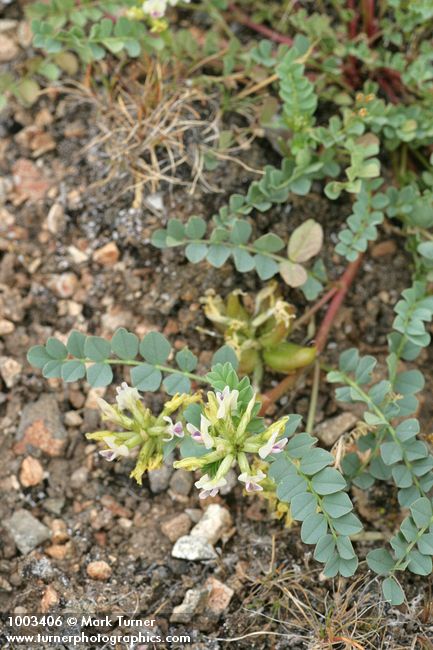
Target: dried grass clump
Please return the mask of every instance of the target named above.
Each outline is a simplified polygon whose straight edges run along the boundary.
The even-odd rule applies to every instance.
[[[95,87],[95,83],[76,86],[68,91],[69,98],[92,106],[99,132],[85,148],[99,153],[104,157],[108,173],[102,182],[106,183],[124,172],[131,175],[132,182],[124,191],[135,189],[135,204],[141,204],[144,187],[149,192],[155,192],[161,182],[187,187],[191,194],[199,184],[209,191],[222,191],[208,181],[205,166],[206,157],[234,161],[250,171],[257,172],[235,156],[249,148],[253,137],[248,129],[233,129],[230,146],[223,146],[227,133],[222,126],[222,118],[217,93],[207,93],[188,79],[183,79],[173,67],[163,66],[149,58],[146,62],[136,62],[110,78],[110,83]]]

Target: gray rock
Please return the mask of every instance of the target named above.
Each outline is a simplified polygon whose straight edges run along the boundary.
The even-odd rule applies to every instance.
[[[175,470],[170,480],[170,489],[176,494],[184,496],[188,496],[191,490],[193,482],[193,478],[192,473],[182,469],[177,469],[179,470]]]
[[[354,427],[358,420],[355,414],[348,412],[344,412],[337,416],[328,419],[318,425],[315,432],[317,436],[326,446],[330,447],[345,433]]]
[[[70,486],[74,489],[79,489],[83,487],[87,484],[89,473],[86,467],[80,467],[74,471],[71,475],[70,480]]]
[[[232,519],[229,511],[225,508],[218,504],[210,504],[207,508],[199,522],[195,525],[190,534],[193,537],[197,536],[198,537],[204,539],[210,544],[215,544],[222,536],[226,532],[232,527]]]
[[[44,500],[42,504],[45,510],[51,513],[59,516],[65,504],[65,499],[61,497],[49,497]]]
[[[174,608],[170,620],[171,622],[182,623],[187,623],[191,621],[192,617],[203,612],[209,595],[209,590],[205,588],[199,589],[189,589],[185,594],[183,602]]]
[[[19,454],[26,453],[28,447],[35,447],[40,449],[48,455],[53,457],[62,455],[64,449],[67,441],[67,432],[61,420],[59,406],[53,394],[43,394],[37,401],[29,404],[23,410],[17,432],[17,442],[14,449],[15,453]]]
[[[161,468],[154,470],[148,472],[149,483],[152,493],[156,494],[164,491],[168,488],[173,469],[165,465],[164,464]]]
[[[22,554],[26,555],[40,544],[50,538],[50,531],[46,526],[42,524],[26,510],[20,509],[14,513],[10,519],[5,522],[8,529],[16,545]]]
[[[188,535],[179,538],[176,542],[172,550],[172,556],[175,558],[193,561],[197,561],[215,559],[217,556],[216,552],[206,539],[198,536],[193,537]]]

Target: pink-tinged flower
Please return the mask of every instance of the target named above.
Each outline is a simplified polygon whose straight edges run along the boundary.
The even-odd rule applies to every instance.
[[[195,487],[202,490],[201,491],[198,498],[203,499],[210,497],[214,497],[218,493],[220,488],[226,485],[228,483],[224,477],[217,479],[219,478],[210,479],[209,475],[205,474],[195,483]]]
[[[151,17],[156,19],[161,18],[164,16],[167,6],[167,0],[147,0],[142,4],[142,9],[144,13],[150,15]]]
[[[104,442],[108,447],[108,449],[102,450],[98,453],[107,461],[112,461],[119,457],[126,457],[130,455],[130,451],[126,445],[117,444],[114,436],[108,436],[104,438]]]
[[[197,429],[193,424],[189,423],[186,426],[190,434],[192,439],[201,444],[204,444],[207,449],[212,448],[213,444],[213,439],[209,432],[209,428],[211,423],[205,416],[201,415],[200,422],[200,429]]]
[[[277,441],[277,439],[279,432],[277,429],[272,435],[268,441],[261,447],[259,448],[258,453],[260,458],[264,459],[271,454],[281,453],[289,440],[287,438],[283,438]]]
[[[126,382],[122,382],[121,386],[116,388],[117,395],[116,400],[118,406],[121,411],[127,410],[131,411],[135,408],[137,401],[140,401],[140,395],[137,389],[132,387],[129,387]]]
[[[166,442],[171,441],[175,436],[179,438],[184,438],[184,432],[182,423],[180,422],[173,423],[172,417],[166,416],[162,417],[168,424],[167,429],[168,437],[162,439]]]
[[[252,492],[263,491],[263,487],[259,484],[267,475],[260,470],[259,469],[256,475],[249,475],[246,471],[238,476],[238,480],[245,483],[245,488],[247,492]]]
[[[226,386],[222,392],[216,392],[216,398],[218,403],[217,418],[222,419],[231,414],[237,407],[237,403],[239,395],[239,390],[230,390],[229,386]]]

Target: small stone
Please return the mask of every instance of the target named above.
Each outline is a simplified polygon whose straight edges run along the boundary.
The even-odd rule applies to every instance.
[[[22,365],[11,357],[0,357],[0,374],[6,384],[7,388],[11,388],[17,384],[20,375],[22,371]]]
[[[157,469],[148,472],[148,477],[151,491],[155,494],[161,493],[167,489],[169,484],[170,478],[173,472],[172,468],[164,465]]]
[[[79,489],[83,487],[87,482],[89,473],[86,467],[80,467],[71,474],[70,480],[70,484],[73,489]]]
[[[66,272],[59,275],[52,277],[47,284],[50,289],[59,297],[64,299],[69,298],[73,295],[76,290],[78,286],[78,278],[74,273],[70,272]]]
[[[88,409],[99,409],[98,403],[98,399],[104,396],[106,391],[106,387],[98,387],[96,388],[91,388],[88,392],[84,406]]]
[[[17,36],[19,44],[23,48],[27,48],[31,45],[33,38],[33,34],[29,22],[25,21],[20,21],[17,32]]]
[[[12,321],[10,321],[6,319],[0,319],[0,336],[4,336],[9,334],[13,332],[15,330],[15,326]]]
[[[1,577],[0,578],[0,591],[12,592],[12,587],[8,581],[5,578]]]
[[[83,422],[83,420],[81,416],[76,411],[72,410],[67,412],[66,412],[64,416],[64,421],[67,426],[76,427],[80,427]]]
[[[394,254],[397,249],[396,242],[392,240],[386,240],[376,244],[372,247],[371,254],[373,258],[379,258],[388,255]]]
[[[52,532],[51,537],[53,544],[62,544],[66,543],[69,539],[69,535],[67,531],[67,527],[64,521],[60,519],[54,519],[52,522],[50,527]]]
[[[115,242],[109,242],[109,243],[98,249],[93,253],[92,259],[99,264],[103,266],[112,266],[118,261],[120,256],[120,252]]]
[[[0,63],[4,63],[13,59],[17,56],[19,52],[19,48],[12,39],[5,35],[1,33],[0,36]]]
[[[219,615],[227,608],[234,594],[234,590],[213,577],[209,577],[204,586],[210,591],[207,606],[214,614]]]
[[[80,250],[76,247],[72,245],[67,248],[68,253],[72,260],[75,264],[80,264],[86,262],[88,259],[88,255],[84,252]]]
[[[50,557],[56,560],[64,560],[67,556],[71,554],[71,550],[72,548],[70,542],[64,544],[55,544],[51,545],[45,549],[45,553]]]
[[[206,539],[202,537],[186,535],[179,538],[176,542],[172,550],[172,557],[185,560],[196,561],[215,559],[217,556],[216,552]]]
[[[182,469],[177,469],[179,470],[175,470],[170,480],[170,488],[174,493],[185,496],[188,496],[191,490],[193,482],[193,478],[192,473]]]
[[[187,514],[183,513],[175,516],[166,521],[161,524],[161,530],[163,534],[167,536],[170,541],[174,543],[182,536],[187,535],[191,527],[192,523],[190,519]]]
[[[35,486],[39,484],[43,481],[44,475],[44,470],[40,462],[35,458],[28,456],[23,461],[21,467],[19,476],[21,484],[25,487],[31,487]]]
[[[59,597],[56,591],[52,585],[48,585],[42,597],[40,605],[42,613],[46,613],[53,607],[59,603]]]
[[[14,446],[14,453],[18,455],[26,453],[27,449],[33,447],[38,448],[49,456],[54,457],[61,456],[65,447],[67,440],[67,433],[61,421],[59,408],[54,395],[48,394],[43,394],[38,400],[25,406],[22,413],[17,433],[18,440]]]
[[[221,538],[223,534],[229,530],[232,526],[232,519],[229,511],[225,508],[218,504],[210,504],[206,509],[199,523],[195,525],[191,532],[191,536],[196,537],[203,538],[213,545]]]
[[[39,168],[31,161],[20,157],[13,165],[13,179],[15,187],[16,200],[19,202],[29,200],[34,202],[42,199],[45,195],[50,187],[51,183],[45,178]]]
[[[187,623],[191,621],[192,617],[203,612],[208,598],[208,589],[189,589],[185,594],[183,602],[174,608],[170,620],[171,622],[180,623]]]
[[[89,563],[86,570],[89,577],[94,580],[105,581],[110,578],[112,574],[112,570],[108,563],[104,561],[94,561]]]
[[[221,487],[220,492],[222,496],[228,495],[239,483],[238,481],[237,474],[232,468],[228,472],[225,477],[226,481],[225,485]]]
[[[355,426],[358,420],[358,418],[353,413],[345,412],[337,416],[324,421],[317,426],[315,432],[318,438],[322,441],[325,446],[331,447],[342,435]]]
[[[43,501],[42,505],[46,511],[59,516],[65,504],[65,499],[61,497],[49,497]]]
[[[63,207],[60,203],[54,203],[51,207],[49,211],[45,222],[45,226],[49,232],[55,235],[62,233],[65,229],[66,223],[65,215]]]
[[[42,524],[32,515],[26,510],[19,508],[6,523],[7,528],[20,552],[25,555],[42,543],[50,538],[50,532],[48,528]]]

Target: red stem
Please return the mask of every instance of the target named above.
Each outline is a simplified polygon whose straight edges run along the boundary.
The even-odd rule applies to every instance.
[[[319,355],[324,349],[331,329],[335,321],[338,312],[350,287],[354,280],[363,260],[364,255],[360,254],[356,260],[350,263],[341,277],[338,283],[339,288],[334,295],[319,329],[316,339],[315,345]],[[265,394],[261,396],[262,404],[260,415],[264,415],[267,411],[271,404],[275,403],[289,388],[293,387],[298,377],[298,372],[288,375],[271,390]]]
[[[353,40],[356,36],[358,31],[357,27],[358,23],[358,15],[355,6],[355,0],[348,0],[347,4],[349,9],[354,13],[354,17],[352,19],[349,23],[349,30],[348,28],[349,36]]]
[[[375,0],[363,0],[364,26],[364,30],[369,38],[370,37],[374,36],[377,30],[376,26],[375,15]]]
[[[240,23],[252,30],[265,36],[271,40],[278,43],[286,44],[290,46],[293,44],[293,39],[263,25],[254,22],[245,14],[232,4],[230,4],[229,9],[236,14],[236,20]]]
[[[353,281],[360,267],[363,260],[363,254],[360,254],[357,259],[349,264],[342,276],[339,282],[340,288],[333,298],[329,306],[324,319],[322,322],[315,340],[315,345],[319,354],[322,352],[326,344],[329,334],[338,312]]]

